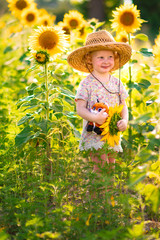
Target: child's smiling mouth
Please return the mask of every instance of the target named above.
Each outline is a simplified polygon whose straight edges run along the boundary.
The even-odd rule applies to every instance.
[[[110,65],[104,65],[100,67],[106,69],[110,67]]]

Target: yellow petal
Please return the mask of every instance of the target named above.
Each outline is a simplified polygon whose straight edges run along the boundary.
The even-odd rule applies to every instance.
[[[89,216],[86,222],[86,225],[89,226],[89,222],[91,217],[93,213],[92,213],[90,214],[89,215]]]
[[[114,208],[115,205],[115,201],[113,195],[111,197],[111,204]]]

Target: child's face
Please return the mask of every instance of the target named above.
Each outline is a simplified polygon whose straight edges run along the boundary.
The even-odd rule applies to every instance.
[[[91,61],[93,66],[93,70],[96,71],[96,72],[101,74],[110,72],[114,66],[114,53],[112,51],[104,50],[99,50],[101,51],[96,51],[92,53],[91,54],[91,59],[92,59]]]

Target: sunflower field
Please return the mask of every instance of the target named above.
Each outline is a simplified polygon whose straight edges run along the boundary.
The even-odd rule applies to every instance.
[[[56,16],[50,14],[44,9],[39,9],[33,0],[7,0],[9,13],[2,16],[0,20],[0,167],[0,240],[35,240],[39,239],[88,240],[133,240],[160,239],[160,65],[160,34],[155,40],[154,46],[151,43],[149,37],[140,30],[144,20],[140,18],[140,12],[135,4],[123,4],[114,10],[109,25],[96,19],[85,19],[83,15],[75,9],[64,14],[63,22],[56,22]],[[100,29],[105,29],[112,32],[116,41],[129,43],[132,48],[132,59],[121,70],[121,79],[129,94],[127,101],[129,112],[129,121],[128,128],[123,134],[122,140],[123,152],[117,155],[115,167],[113,171],[107,165],[102,168],[99,177],[93,170],[93,164],[87,152],[80,152],[78,147],[82,128],[82,120],[77,114],[74,99],[79,82],[87,75],[73,69],[67,64],[67,57],[71,51],[83,46],[87,34]],[[120,72],[116,70],[113,74],[118,77]],[[108,190],[112,180],[112,188]]]

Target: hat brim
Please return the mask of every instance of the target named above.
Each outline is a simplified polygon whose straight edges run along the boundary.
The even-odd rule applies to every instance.
[[[89,72],[88,68],[86,67],[86,63],[84,57],[87,53],[95,51],[104,50],[108,50],[113,51],[119,53],[117,54],[116,54],[114,67],[112,70],[112,71],[116,70],[120,68],[128,62],[131,57],[132,50],[130,45],[126,43],[118,42],[109,42],[105,44],[96,44],[91,46],[87,46],[81,47],[77,49],[70,53],[67,59],[68,62],[70,66],[71,66],[75,69],[84,72]],[[120,59],[119,57],[120,55]]]

